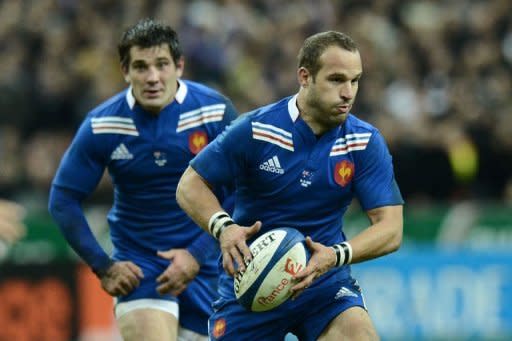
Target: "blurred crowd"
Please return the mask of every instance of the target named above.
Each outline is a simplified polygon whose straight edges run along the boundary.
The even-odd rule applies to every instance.
[[[356,40],[362,53],[364,72],[354,113],[378,126],[385,136],[393,155],[398,181],[407,200],[428,202],[473,199],[512,201],[512,0],[441,0],[437,1],[363,0],[300,0],[286,1],[264,0],[151,0],[22,0],[16,1],[2,0],[0,6],[0,196],[23,201],[31,200],[44,206],[49,185],[62,154],[87,111],[124,87],[117,54],[117,43],[123,30],[143,17],[153,17],[171,24],[178,32],[186,58],[185,78],[207,83],[231,97],[240,113],[296,92],[296,55],[305,37],[316,32],[331,29],[346,32]]]

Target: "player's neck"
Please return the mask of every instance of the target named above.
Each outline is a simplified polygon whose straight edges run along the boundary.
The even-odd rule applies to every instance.
[[[299,95],[296,102],[297,108],[299,112],[299,115],[302,119],[310,128],[314,134],[318,138],[322,136],[328,129],[321,124],[316,121],[314,117],[314,111],[305,104],[300,95]]]

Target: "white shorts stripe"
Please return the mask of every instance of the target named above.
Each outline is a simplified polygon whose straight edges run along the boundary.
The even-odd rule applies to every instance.
[[[167,312],[175,316],[179,322],[179,307],[176,301],[172,301],[153,299],[139,299],[136,300],[119,303],[115,305],[115,315],[117,319],[124,315],[128,313],[137,309],[143,309],[148,308],[155,309]]]

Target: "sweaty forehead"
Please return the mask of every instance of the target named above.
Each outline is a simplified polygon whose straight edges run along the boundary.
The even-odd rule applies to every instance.
[[[331,46],[325,50],[319,58],[321,67],[319,72],[329,74],[342,74],[350,77],[354,77],[362,73],[362,64],[360,55],[358,51],[349,51],[335,46]]]
[[[155,46],[147,47],[133,46],[130,50],[130,54],[132,62],[138,60],[150,60],[162,58],[167,58],[172,59],[172,58],[168,44],[162,44]]]

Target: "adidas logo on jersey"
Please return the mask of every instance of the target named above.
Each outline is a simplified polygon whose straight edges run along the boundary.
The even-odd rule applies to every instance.
[[[111,160],[128,160],[133,158],[133,156],[129,151],[126,146],[122,143],[112,152],[111,156]]]
[[[358,297],[358,295],[356,294],[351,290],[345,287],[341,287],[340,289],[335,296],[335,300],[337,300],[341,298],[346,296],[353,297]]]
[[[271,158],[259,165],[259,169],[269,172],[275,173],[278,174],[284,174],[284,170],[281,166],[279,160],[277,156],[274,156]]]

